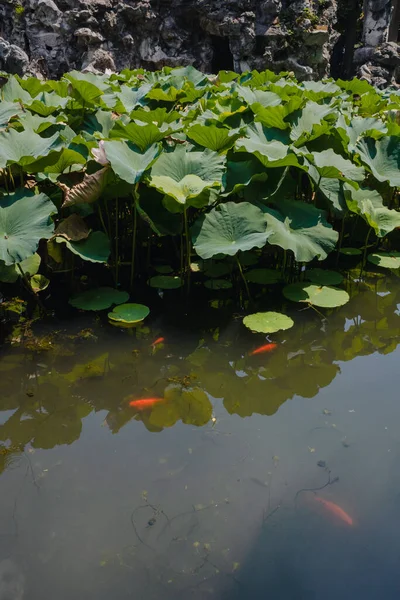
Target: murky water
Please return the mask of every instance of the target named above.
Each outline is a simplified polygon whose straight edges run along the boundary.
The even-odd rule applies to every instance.
[[[266,338],[249,334],[238,319],[222,316],[215,301],[196,321],[208,323],[207,329],[186,318],[157,320],[137,332],[122,331],[84,317],[59,325],[59,332],[49,339],[54,350],[39,352],[18,347],[4,351],[0,357],[1,390],[0,467],[0,600],[70,600],[226,598],[322,599],[398,599],[400,591],[398,564],[400,556],[400,404],[399,399],[400,279],[372,278],[352,290],[352,301],[323,320],[314,310],[292,311],[297,323],[292,330],[271,337],[279,346],[269,354],[249,355]],[[131,398],[165,397],[151,410],[138,412],[128,404]],[[352,525],[336,510],[318,498],[340,507],[352,521]],[[152,342],[161,335],[166,341],[153,347]],[[89,325],[94,332],[75,335]],[[54,329],[54,324],[41,331],[42,336]]]

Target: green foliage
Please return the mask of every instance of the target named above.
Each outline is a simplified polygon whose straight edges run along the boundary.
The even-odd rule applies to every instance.
[[[138,280],[158,289],[178,288],[189,280],[195,252],[203,259],[221,258],[216,265],[205,264],[205,274],[193,273],[210,289],[227,289],[240,277],[245,288],[297,280],[301,271],[300,264],[324,260],[336,249],[338,260],[370,252],[369,263],[387,264],[381,249],[394,259],[400,221],[398,188],[400,184],[400,129],[396,122],[398,97],[357,80],[345,81],[296,82],[291,74],[222,72],[213,78],[191,67],[150,71],[126,70],[119,75],[70,72],[57,81],[9,76],[0,93],[0,282],[16,283],[21,275],[18,265],[39,253],[41,274],[27,271],[25,283],[32,282],[40,292],[53,270],[70,274],[75,291],[78,272],[97,284],[112,277],[115,285],[133,289]],[[338,284],[340,276],[309,269],[305,274],[311,281],[296,299],[310,303],[333,302],[328,284]],[[170,276],[164,273],[149,278],[151,261],[171,264]]]
[[[294,324],[293,320],[289,317],[280,313],[269,311],[270,312],[256,313],[246,316],[243,320],[243,324],[249,329],[254,332],[261,333],[274,333],[281,330],[286,330],[292,327]]]

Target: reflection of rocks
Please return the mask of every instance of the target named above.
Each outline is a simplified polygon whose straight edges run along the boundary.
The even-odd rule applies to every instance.
[[[5,559],[0,562],[0,600],[22,600],[24,593],[24,576],[15,563],[9,559]]]

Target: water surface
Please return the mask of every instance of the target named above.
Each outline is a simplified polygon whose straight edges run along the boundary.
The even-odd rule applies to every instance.
[[[273,352],[251,357],[250,352],[266,340],[246,331],[237,315],[228,316],[214,300],[205,312],[190,319],[181,314],[151,321],[138,331],[121,331],[87,316],[56,324],[42,325],[34,334],[51,342],[51,351],[35,351],[36,341],[3,349],[0,359],[1,388],[0,455],[0,600],[66,600],[74,597],[87,600],[221,598],[344,599],[399,598],[398,560],[400,555],[400,405],[399,400],[400,280],[373,276],[353,288],[351,303],[323,318],[314,311],[292,309],[296,327],[269,338],[279,345]],[[128,406],[131,398],[164,397],[165,402],[141,413]],[[339,505],[354,521],[350,526],[318,501],[315,496]],[[152,342],[162,335],[166,342],[153,347]]]

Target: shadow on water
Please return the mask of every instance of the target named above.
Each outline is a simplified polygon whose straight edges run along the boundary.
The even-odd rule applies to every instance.
[[[53,333],[44,328],[1,355],[0,486],[0,600],[66,598],[140,598],[297,598],[377,598],[384,580],[386,598],[399,597],[395,560],[400,551],[398,519],[400,438],[391,426],[399,416],[395,379],[398,360],[400,287],[398,279],[372,278],[354,288],[350,303],[324,318],[310,310],[297,313],[294,329],[271,336],[278,345],[270,354],[250,355],[266,338],[252,335],[216,301],[210,304],[199,327],[195,318],[182,330],[179,316],[128,332],[81,320]],[[329,507],[316,500],[316,496],[341,508],[355,520],[351,527]],[[162,399],[149,410],[138,410],[129,403],[142,398]],[[12,596],[1,588],[2,569],[15,588]]]

